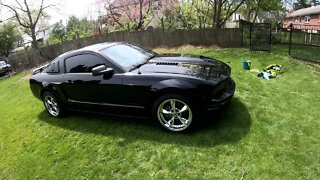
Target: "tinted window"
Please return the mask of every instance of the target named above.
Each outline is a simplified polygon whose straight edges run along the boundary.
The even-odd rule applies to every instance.
[[[71,73],[91,73],[92,69],[100,65],[106,65],[105,61],[99,57],[89,54],[85,54],[83,55],[79,55],[71,57],[66,59],[65,64],[66,68],[66,72]]]

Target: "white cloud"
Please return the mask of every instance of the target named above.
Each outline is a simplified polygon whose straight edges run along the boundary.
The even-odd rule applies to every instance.
[[[51,24],[56,22],[60,20],[66,21],[67,20],[69,16],[74,15],[80,18],[86,17],[89,19],[95,19],[97,10],[96,9],[97,5],[95,0],[65,0],[61,1],[57,1],[57,8],[55,9],[51,9],[49,13],[51,17],[50,22]]]

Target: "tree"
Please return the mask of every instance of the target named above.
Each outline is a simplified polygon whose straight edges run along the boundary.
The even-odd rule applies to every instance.
[[[128,28],[129,29],[140,30],[148,26],[152,19],[153,15],[152,11],[153,9],[152,5],[153,1],[151,0],[119,0],[115,1],[111,0],[104,0],[103,3],[109,14],[107,18],[110,19],[109,23],[113,25],[117,25],[120,29],[124,29]]]
[[[174,15],[178,21],[181,26],[181,28],[191,29],[196,27],[197,25],[197,12],[196,5],[195,1],[180,1],[175,7],[172,12],[176,13]]]
[[[16,44],[23,39],[22,38],[20,34],[15,25],[12,22],[6,23],[1,26],[0,27],[0,55],[8,56],[11,50],[14,49],[15,44]]]
[[[172,16],[177,18],[178,24],[180,24],[182,28],[192,29],[193,28],[204,28],[210,23],[208,20],[208,16],[209,18],[212,14],[212,8],[210,8],[210,6],[206,1],[202,0],[194,0],[190,1],[188,0],[183,0],[185,1],[181,1],[174,6],[174,8],[169,10],[170,11],[176,13]]]
[[[32,45],[34,48],[38,48],[38,43],[36,37],[37,30],[38,26],[39,23],[42,18],[46,17],[44,10],[54,5],[51,4],[47,5],[46,5],[44,1],[46,0],[40,0],[40,3],[33,2],[29,4],[27,0],[19,1],[20,0],[15,0],[15,3],[7,4],[4,3],[0,0],[0,5],[7,8],[8,9],[13,13],[19,25],[25,28],[26,32],[29,32],[32,39]],[[33,7],[37,4],[39,6],[35,7]]]
[[[61,20],[60,22],[55,23],[51,32],[49,39],[49,43],[52,44],[58,43],[60,42],[64,42],[66,38],[66,27],[62,24]]]
[[[312,6],[311,5],[310,1],[306,0],[297,0],[297,2],[293,4],[293,8],[296,10],[302,9],[305,8]]]
[[[66,30],[66,35],[68,40],[72,40],[85,37],[92,35],[94,30],[93,23],[93,22],[86,19],[87,18],[80,19],[75,16],[70,16],[67,23]]]
[[[297,0],[294,4],[293,2],[293,6],[294,10],[297,10],[310,7],[311,7],[313,3],[313,5],[318,5],[320,4],[320,0]]]
[[[213,8],[213,19],[212,17],[213,23],[213,27],[216,28],[221,28],[227,21],[243,4],[246,0],[208,0],[208,1],[211,5]]]

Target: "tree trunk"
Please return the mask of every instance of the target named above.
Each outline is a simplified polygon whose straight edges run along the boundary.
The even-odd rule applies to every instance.
[[[214,5],[213,18],[211,19],[213,19],[212,23],[212,27],[216,26],[215,25],[216,19],[217,5],[217,0],[214,0]]]
[[[255,8],[255,12],[252,20],[253,24],[256,20],[260,7],[260,2],[262,1],[258,0],[256,10]]]
[[[216,0],[216,10],[215,17],[214,28],[219,28],[221,27],[220,23],[221,19],[221,12],[222,4],[222,0]]]
[[[259,10],[259,8],[258,6],[254,14],[252,22],[254,23],[256,21]]]
[[[251,14],[251,10],[248,10],[248,11],[245,18],[246,21],[250,21],[251,20],[250,16]]]
[[[31,31],[32,43],[32,47],[36,49],[38,48],[38,43],[36,37],[35,27],[31,27],[30,29]]]

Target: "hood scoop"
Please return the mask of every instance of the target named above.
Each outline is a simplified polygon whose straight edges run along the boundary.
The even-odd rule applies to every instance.
[[[153,64],[160,65],[165,65],[174,66],[178,66],[179,64],[180,63],[170,62],[156,62]]]

